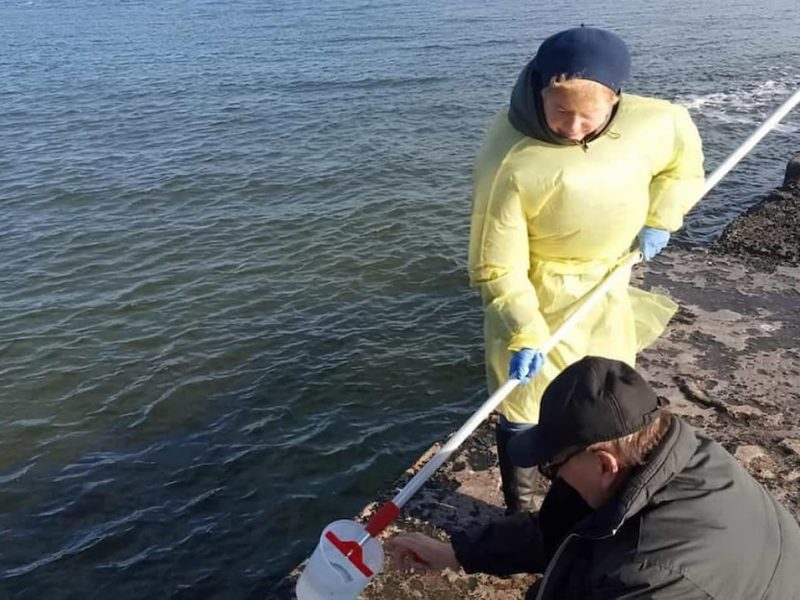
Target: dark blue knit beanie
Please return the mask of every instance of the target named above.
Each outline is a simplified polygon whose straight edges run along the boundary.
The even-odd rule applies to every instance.
[[[539,48],[533,62],[534,68],[540,74],[542,88],[548,86],[553,78],[562,75],[595,81],[619,92],[624,81],[629,77],[631,64],[630,54],[626,45],[617,35],[602,29],[582,26],[557,33],[546,39]]]

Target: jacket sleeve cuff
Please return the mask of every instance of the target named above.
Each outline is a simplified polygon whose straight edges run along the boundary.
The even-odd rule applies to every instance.
[[[467,533],[462,531],[456,533],[451,536],[451,545],[454,551],[457,560],[465,572],[469,574],[481,572],[481,566],[474,551],[475,544],[471,542]]]
[[[543,545],[537,519],[529,513],[523,512],[496,520],[484,526],[451,535],[451,542],[456,558],[463,569],[468,573],[480,572],[492,575],[505,576],[520,573],[542,573],[546,565]]]

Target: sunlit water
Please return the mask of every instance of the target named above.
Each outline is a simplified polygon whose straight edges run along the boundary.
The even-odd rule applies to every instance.
[[[452,430],[475,408],[483,393],[480,308],[465,276],[471,166],[484,126],[507,98],[517,73],[546,34],[582,22],[615,28],[634,51],[633,91],[675,99],[689,108],[703,133],[709,168],[713,168],[800,84],[800,27],[796,0],[687,3],[587,2],[576,8],[543,8],[530,2],[242,1],[7,1],[0,5],[0,568],[0,598],[264,598],[280,576],[310,551],[324,523],[356,512],[435,439]],[[787,158],[799,148],[800,120],[795,112],[692,214],[677,243],[706,244],[764,192],[780,182]]]

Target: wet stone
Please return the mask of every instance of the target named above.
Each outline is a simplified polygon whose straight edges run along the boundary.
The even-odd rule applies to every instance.
[[[800,155],[797,155],[788,162],[786,170],[783,185],[784,187],[795,186],[800,187]]]
[[[795,183],[772,191],[761,201],[726,228],[715,247],[715,251],[730,255],[746,256],[754,260],[756,264],[769,272],[779,264],[800,265],[800,183]]]

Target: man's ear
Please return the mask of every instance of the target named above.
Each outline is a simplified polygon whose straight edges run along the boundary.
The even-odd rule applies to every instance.
[[[614,476],[622,470],[616,457],[612,454],[604,450],[595,450],[594,452],[601,465],[603,475],[610,475]]]

